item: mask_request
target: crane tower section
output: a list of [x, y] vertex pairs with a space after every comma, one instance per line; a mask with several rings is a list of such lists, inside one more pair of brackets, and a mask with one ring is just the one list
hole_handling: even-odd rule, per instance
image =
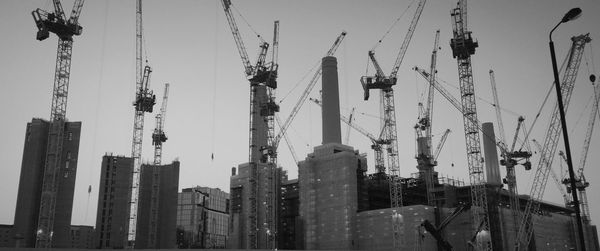
[[[465, 140], [467, 152], [467, 159], [471, 189], [471, 193], [473, 220], [473, 230], [489, 231], [489, 222], [487, 206], [487, 200], [485, 184], [485, 177], [482, 162], [479, 130], [476, 123], [477, 119], [476, 103], [472, 71], [471, 58], [478, 46], [477, 42], [473, 40], [471, 33], [467, 27], [467, 4], [466, 0], [460, 0], [451, 12], [453, 31], [453, 37], [450, 42], [453, 57], [457, 59], [460, 91], [461, 93], [461, 102], [463, 113], [463, 122], [465, 134]], [[491, 249], [491, 243], [482, 243], [478, 242], [476, 247], [480, 250], [485, 249]]]
[[135, 100], [133, 104], [134, 108], [133, 138], [132, 141], [132, 153], [133, 165], [129, 212], [128, 233], [126, 247], [131, 248], [135, 247], [139, 190], [141, 162], [142, 146], [143, 136], [144, 118], [145, 112], [152, 113], [157, 98], [149, 88], [149, 80], [152, 69], [148, 66], [142, 67], [142, 41], [143, 28], [142, 9], [142, 0], [136, 0], [136, 89]]
[[58, 38], [58, 44], [51, 110], [50, 124], [42, 185], [41, 197], [35, 246], [39, 248], [48, 248], [52, 246], [52, 235], [54, 227], [55, 210], [58, 187], [58, 177], [61, 172], [61, 159], [66, 118], [66, 112], [69, 82], [72, 53], [73, 37], [81, 34], [82, 28], [78, 22], [84, 1], [80, 0], [75, 1], [71, 14], [68, 20], [65, 15], [61, 4], [59, 0], [53, 0], [54, 12], [50, 13], [40, 9], [37, 9], [31, 13], [38, 29], [36, 39], [40, 41], [47, 39], [50, 33], [56, 34]]

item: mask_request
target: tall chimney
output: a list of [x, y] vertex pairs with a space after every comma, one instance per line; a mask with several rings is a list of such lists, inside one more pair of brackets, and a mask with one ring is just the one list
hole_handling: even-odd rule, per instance
[[331, 143], [337, 143], [341, 144], [340, 113], [339, 110], [339, 90], [338, 85], [337, 62], [337, 58], [330, 56], [322, 58], [322, 140], [323, 140], [322, 144]]
[[484, 153], [486, 170], [487, 184], [500, 186], [502, 185], [501, 181], [499, 164], [494, 129], [492, 122], [487, 122], [482, 124], [483, 138]]

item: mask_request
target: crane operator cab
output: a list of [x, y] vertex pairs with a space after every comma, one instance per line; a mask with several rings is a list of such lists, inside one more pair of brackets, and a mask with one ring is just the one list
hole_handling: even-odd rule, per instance
[[392, 86], [396, 84], [397, 79], [396, 78], [392, 78], [376, 76], [363, 76], [360, 81], [364, 91], [364, 100], [368, 100], [370, 95], [369, 91], [372, 89], [391, 90]]

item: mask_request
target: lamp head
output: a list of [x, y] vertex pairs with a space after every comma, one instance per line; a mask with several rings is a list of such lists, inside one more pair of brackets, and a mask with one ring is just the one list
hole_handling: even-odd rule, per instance
[[579, 8], [574, 8], [570, 10], [569, 10], [562, 19], [561, 22], [562, 23], [563, 23], [574, 20], [580, 17], [582, 13], [582, 10]]

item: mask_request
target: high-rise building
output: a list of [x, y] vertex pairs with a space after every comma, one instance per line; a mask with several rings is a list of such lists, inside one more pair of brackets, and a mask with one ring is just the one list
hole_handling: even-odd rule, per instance
[[[50, 122], [39, 118], [35, 118], [27, 124], [19, 184], [14, 222], [15, 246], [20, 247], [34, 247], [37, 233], [41, 195]], [[71, 244], [70, 230], [74, 190], [76, 174], [81, 126], [81, 122], [66, 122], [65, 127], [61, 160], [59, 165], [60, 173], [56, 198], [52, 243], [52, 247], [63, 248], [69, 248]]]
[[180, 161], [175, 161], [167, 165], [153, 165], [145, 164], [141, 166], [140, 184], [138, 206], [135, 249], [141, 249], [176, 248], [176, 231], [177, 209], [179, 175]]
[[281, 184], [281, 195], [279, 207], [279, 218], [277, 235], [278, 237], [278, 249], [287, 250], [293, 249], [302, 250], [302, 234], [300, 230], [299, 203], [299, 192], [298, 179], [288, 180], [284, 179]]
[[[179, 174], [179, 160], [167, 165], [142, 165], [140, 179], [140, 191], [138, 203], [138, 217], [135, 249], [151, 248], [174, 248], [176, 244], [176, 228], [177, 198]], [[127, 240], [129, 212], [129, 206], [131, 191], [131, 173], [133, 169], [132, 157], [107, 155], [103, 156], [100, 181], [95, 236], [95, 248], [108, 249], [124, 248]], [[151, 231], [156, 231], [156, 238], [150, 238]], [[153, 220], [151, 215], [158, 216]], [[151, 203], [155, 199], [158, 203]]]
[[97, 209], [94, 248], [108, 249], [119, 248], [123, 248], [127, 238], [128, 228], [129, 209], [130, 193], [131, 175], [133, 164], [132, 158], [123, 156], [115, 156], [106, 154], [102, 159]]
[[94, 232], [94, 226], [75, 225], [71, 225], [71, 247], [81, 249], [95, 249]]
[[13, 231], [13, 225], [1, 224], [0, 225], [0, 247], [14, 247], [13, 241], [14, 236]]
[[[277, 218], [276, 214], [278, 210], [275, 208], [269, 210], [270, 198], [277, 200], [280, 198], [279, 190], [282, 174], [282, 168], [269, 163], [243, 163], [236, 169], [240, 172], [232, 173], [230, 180], [230, 186], [231, 208], [228, 248], [239, 249], [247, 249], [250, 243], [249, 236], [249, 229], [251, 218], [251, 182], [250, 173], [252, 165], [256, 165], [258, 175], [257, 176], [258, 180], [255, 181], [258, 188], [256, 199], [257, 208], [256, 215], [257, 226], [255, 240], [259, 248], [264, 247], [269, 243], [276, 243]], [[268, 218], [271, 213], [275, 214], [273, 230], [268, 227]], [[275, 206], [279, 204], [275, 201]]]
[[182, 189], [178, 199], [177, 216], [178, 248], [225, 248], [228, 235], [229, 219], [229, 209], [230, 205], [229, 194], [217, 188], [202, 187], [198, 186], [196, 187]]

